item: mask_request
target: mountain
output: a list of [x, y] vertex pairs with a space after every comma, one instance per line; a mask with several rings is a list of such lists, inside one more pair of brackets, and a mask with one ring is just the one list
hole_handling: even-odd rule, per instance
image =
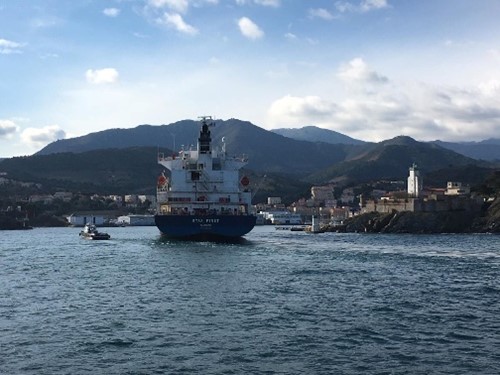
[[[479, 166], [490, 167], [489, 163], [477, 161], [431, 143], [418, 142], [410, 137], [400, 136], [367, 147], [364, 153], [361, 153], [356, 157], [334, 165], [319, 172], [314, 173], [309, 176], [310, 181], [333, 181], [344, 184], [360, 183], [376, 180], [405, 180], [408, 175], [408, 168], [415, 162], [424, 174], [440, 170], [451, 170], [457, 167], [472, 166]], [[460, 181], [465, 182], [467, 176], [461, 174]], [[443, 176], [447, 175], [443, 171]]]
[[302, 140], [312, 142], [324, 142], [334, 144], [340, 144], [361, 145], [365, 143], [364, 141], [358, 140], [337, 132], [313, 126], [306, 126], [301, 128], [288, 128], [272, 129], [271, 131], [286, 137], [298, 140]]
[[[500, 139], [491, 138], [478, 142], [459, 142], [459, 143], [439, 141], [439, 140], [430, 142], [468, 157], [479, 160], [496, 161], [500, 160]], [[366, 143], [352, 138], [337, 132], [312, 126], [306, 126], [298, 129], [290, 129], [286, 128], [271, 130], [271, 131], [293, 139], [302, 140], [306, 140], [312, 142], [324, 142], [334, 144], [353, 144], [358, 145]]]
[[500, 160], [500, 139], [492, 138], [478, 142], [469, 142], [457, 143], [438, 141], [432, 142], [442, 147], [449, 149], [466, 156], [476, 159], [489, 160], [489, 161]]
[[69, 152], [78, 153], [101, 149], [107, 149], [111, 148], [120, 149], [132, 147], [168, 147], [172, 149], [175, 147], [180, 148], [181, 144], [189, 146], [196, 138], [199, 130], [199, 123], [191, 120], [184, 120], [168, 125], [162, 125], [158, 126], [148, 125], [140, 125], [134, 128], [126, 129], [110, 129], [92, 133], [82, 136], [68, 139], [58, 140], [51, 143], [35, 154], [38, 155], [47, 155], [57, 153]]
[[[220, 147], [224, 137], [228, 154], [246, 154], [249, 158], [248, 168], [265, 172], [272, 172], [292, 174], [308, 174], [326, 167], [343, 160], [350, 155], [357, 152], [354, 145], [334, 145], [326, 143], [315, 143], [297, 140], [285, 137], [263, 129], [248, 122], [235, 119], [217, 121], [216, 126], [211, 129], [214, 147]], [[166, 147], [170, 149], [196, 144], [199, 130], [199, 122], [190, 120], [184, 120], [168, 125], [155, 126], [149, 125], [143, 125], [130, 129], [113, 129], [89, 134], [85, 136], [53, 142], [38, 152], [36, 155], [47, 155], [55, 153], [68, 152], [79, 153], [92, 150], [113, 148], [120, 149], [131, 147], [156, 147], [161, 150]]]
[[156, 162], [157, 148], [137, 147], [136, 148], [95, 150], [81, 153], [61, 153], [45, 155], [35, 155], [27, 157], [16, 157], [0, 161], [1, 172], [7, 173], [8, 178], [16, 181], [33, 182], [41, 185], [42, 192], [61, 190], [88, 193], [115, 194], [142, 193], [142, 194], [153, 193], [156, 179], [160, 171], [159, 167]]
[[[430, 176], [429, 181], [439, 181], [439, 187], [446, 181], [460, 181], [464, 183], [477, 183], [493, 167], [490, 163], [469, 158], [433, 143], [419, 142], [409, 137], [402, 136], [378, 143], [350, 144], [334, 144], [296, 140], [263, 129], [245, 121], [231, 119], [218, 122], [211, 130], [214, 147], [222, 147], [222, 137], [229, 155], [245, 154], [250, 158], [245, 172], [252, 181], [251, 189], [258, 192], [257, 201], [263, 201], [267, 195], [282, 195], [288, 202], [307, 195], [312, 184], [323, 184], [333, 181], [343, 185], [352, 185], [379, 180], [405, 180], [408, 175], [408, 168], [416, 162], [424, 176]], [[157, 152], [171, 154], [173, 149], [179, 149], [195, 143], [199, 133], [199, 122], [184, 120], [173, 124], [160, 126], [142, 125], [132, 129], [111, 129], [76, 138], [54, 142], [33, 156], [12, 158], [0, 161], [0, 172], [6, 172], [10, 178], [20, 181], [40, 183], [47, 190], [63, 190], [112, 194], [139, 193], [153, 193], [157, 176], [162, 168], [156, 163]]]

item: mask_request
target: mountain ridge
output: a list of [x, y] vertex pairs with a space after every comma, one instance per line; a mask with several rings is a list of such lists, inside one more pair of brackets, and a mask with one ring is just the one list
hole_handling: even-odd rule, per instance
[[[218, 122], [211, 130], [213, 148], [222, 147], [222, 137], [228, 154], [246, 154], [249, 160], [244, 172], [252, 178], [252, 189], [259, 190], [259, 200], [266, 194], [286, 196], [289, 201], [300, 191], [300, 196], [307, 194], [308, 186], [334, 182], [340, 187], [380, 180], [406, 180], [409, 167], [416, 162], [423, 174], [434, 174], [436, 181], [450, 177], [449, 181], [459, 180], [464, 183], [475, 183], [494, 168], [493, 164], [464, 156], [434, 143], [420, 142], [408, 136], [400, 136], [377, 143], [365, 143], [360, 145], [313, 142], [293, 139], [266, 130], [246, 121], [230, 119]], [[170, 154], [175, 150], [188, 147], [195, 142], [199, 131], [199, 121], [184, 120], [168, 125], [143, 125], [130, 129], [111, 129], [64, 141], [54, 142], [32, 156], [7, 159], [0, 162], [0, 170], [21, 181], [30, 181], [43, 184], [52, 188], [89, 191], [150, 192], [154, 191], [156, 177], [163, 169], [156, 163], [156, 153], [161, 152]], [[263, 175], [268, 176], [264, 184], [257, 182], [264, 180]], [[476, 169], [479, 173], [470, 173]]]
[[[132, 128], [115, 128], [91, 133], [78, 137], [55, 141], [46, 146], [34, 154], [39, 155], [60, 152], [80, 152], [103, 148], [122, 148], [144, 146], [179, 148], [181, 144], [187, 147], [196, 141], [199, 125], [198, 121], [192, 120], [181, 120], [170, 124], [156, 125], [143, 124]], [[343, 152], [350, 153], [353, 149], [348, 146], [364, 146], [376, 144], [375, 142], [367, 142], [353, 138], [335, 131], [310, 125], [299, 128], [285, 128], [266, 130], [246, 121], [234, 119], [217, 120], [216, 123], [223, 126], [225, 132], [234, 132], [225, 125], [245, 124], [260, 129], [261, 134], [272, 133], [290, 139], [315, 143], [323, 143], [346, 146]], [[474, 142], [449, 142], [438, 140], [423, 143], [432, 143], [466, 156], [479, 160], [495, 161], [500, 160], [500, 139], [490, 138], [485, 140]], [[223, 134], [216, 127], [213, 134], [221, 138]], [[399, 137], [408, 137], [403, 135]]]

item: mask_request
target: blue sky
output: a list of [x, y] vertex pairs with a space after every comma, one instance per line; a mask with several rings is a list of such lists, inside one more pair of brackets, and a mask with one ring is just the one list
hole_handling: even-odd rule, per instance
[[128, 128], [143, 124], [161, 125], [209, 114], [221, 119], [236, 118], [249, 121], [265, 129], [314, 125], [368, 141], [379, 141], [405, 134], [419, 140], [475, 141], [500, 136], [500, 1], [496, 0], [202, 0], [0, 0], [0, 157], [30, 155], [54, 140], [73, 137], [111, 128]]

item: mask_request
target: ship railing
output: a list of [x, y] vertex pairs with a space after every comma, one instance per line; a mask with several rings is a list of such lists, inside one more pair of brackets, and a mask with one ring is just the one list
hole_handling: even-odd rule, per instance
[[159, 152], [157, 158], [159, 163], [160, 162], [165, 161], [169, 161], [176, 160], [176, 155], [174, 154], [171, 156], [164, 156], [166, 155], [162, 152]]

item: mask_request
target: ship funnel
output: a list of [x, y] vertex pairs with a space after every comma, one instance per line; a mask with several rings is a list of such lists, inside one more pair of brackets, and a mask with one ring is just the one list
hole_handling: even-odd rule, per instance
[[211, 152], [211, 133], [208, 126], [214, 126], [212, 121], [211, 116], [202, 116], [201, 119], [201, 124], [202, 124], [198, 141], [198, 149], [201, 154], [206, 154]]

